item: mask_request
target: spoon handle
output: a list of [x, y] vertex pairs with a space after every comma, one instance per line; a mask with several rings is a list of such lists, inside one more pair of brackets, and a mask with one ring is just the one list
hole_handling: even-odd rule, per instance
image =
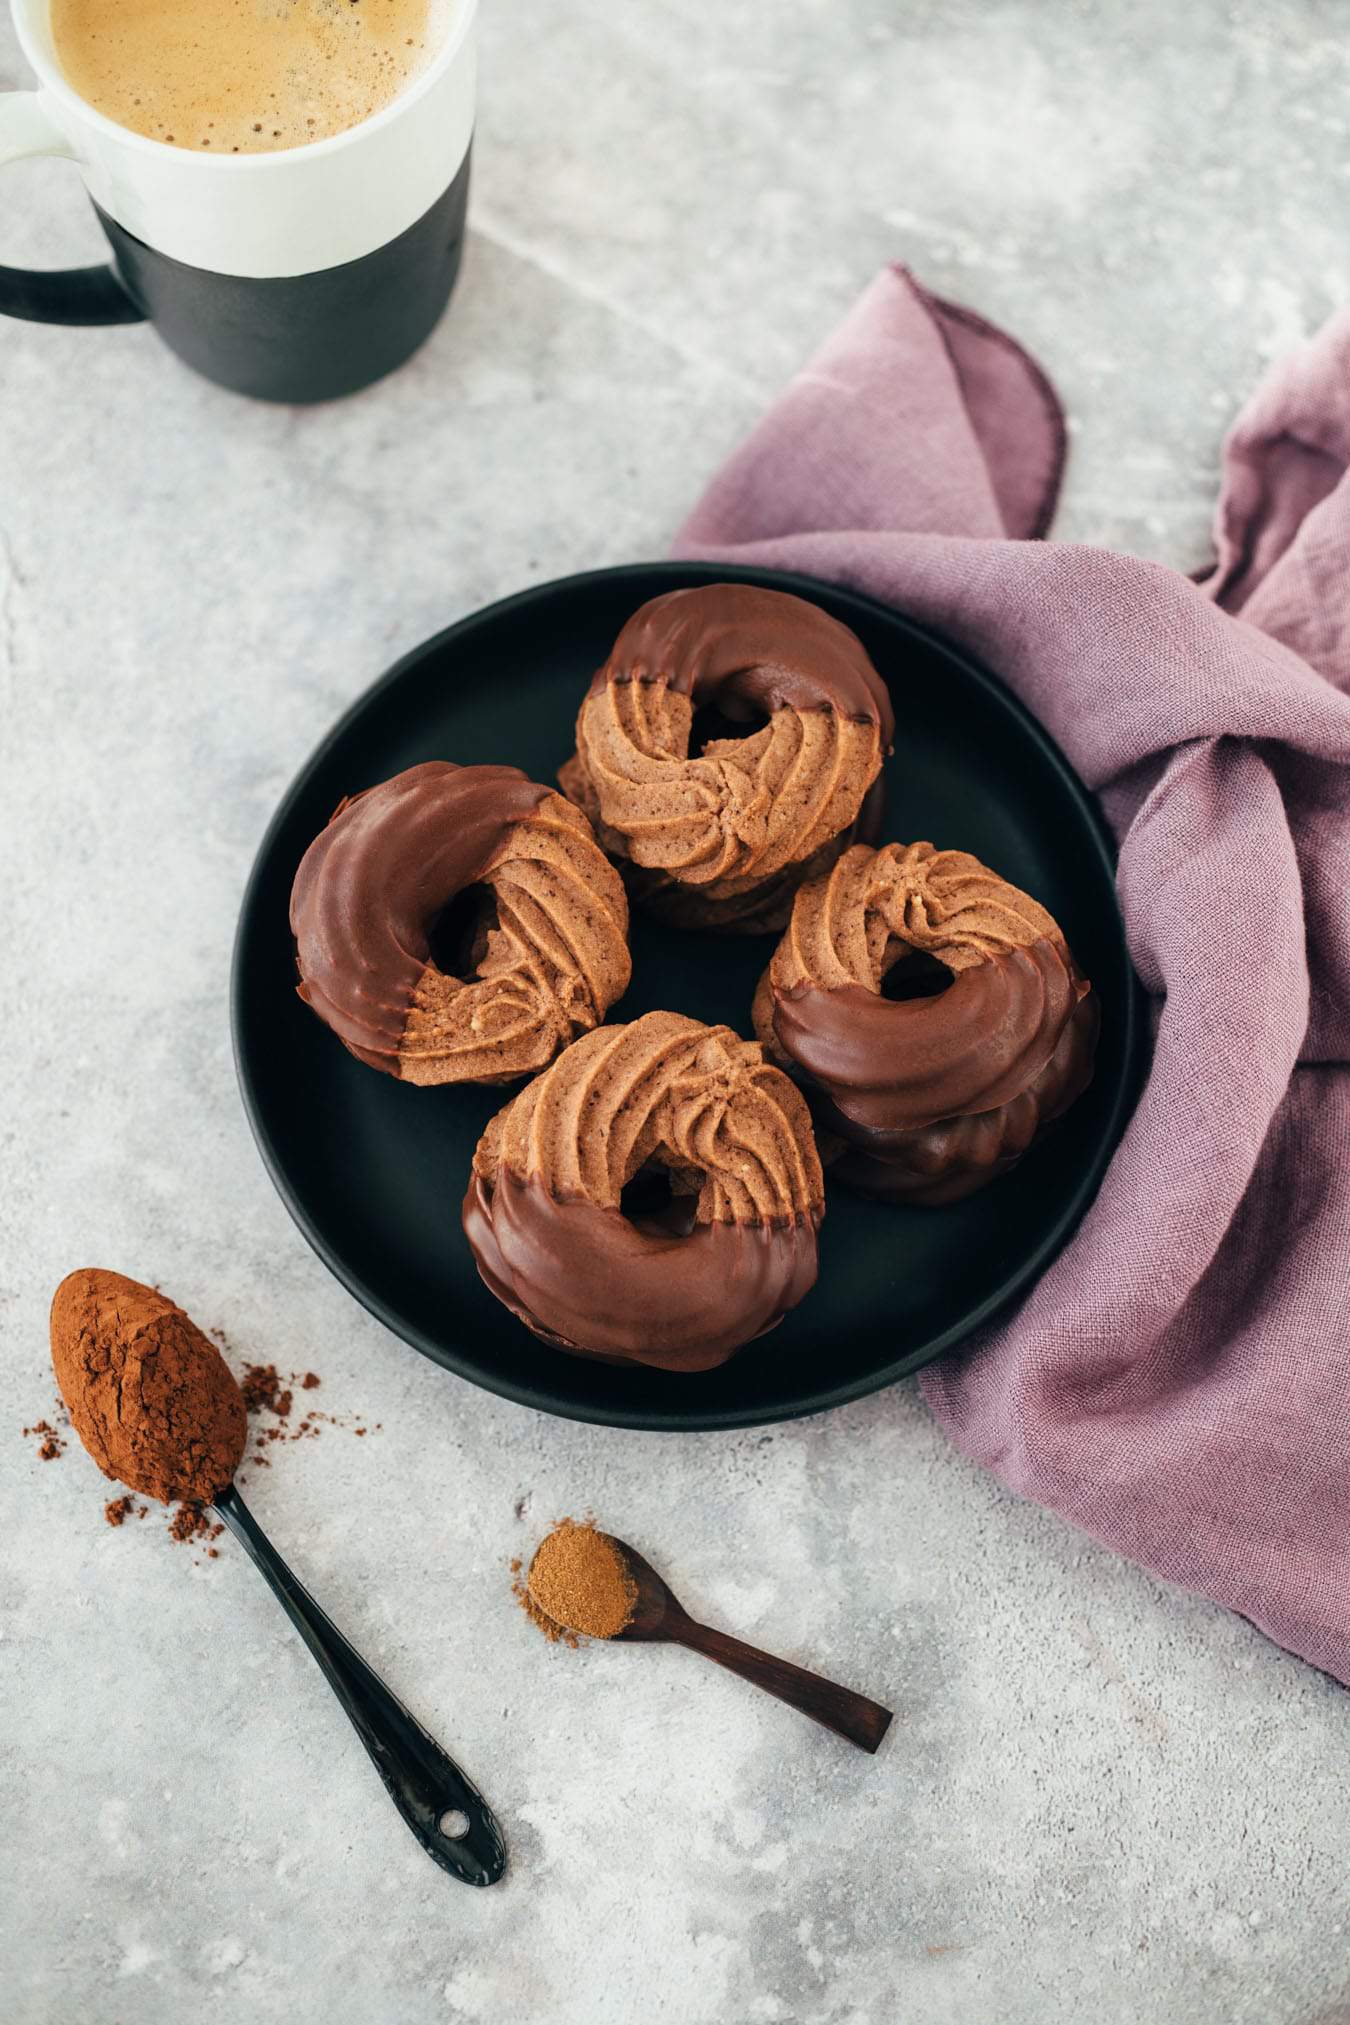
[[671, 1635], [679, 1642], [705, 1655], [869, 1753], [876, 1752], [892, 1720], [892, 1713], [873, 1700], [715, 1629], [686, 1618]]
[[[215, 1509], [265, 1579], [316, 1660], [373, 1761], [394, 1804], [428, 1855], [445, 1870], [465, 1883], [481, 1886], [495, 1883], [505, 1871], [505, 1849], [499, 1827], [480, 1793], [357, 1653], [308, 1594], [259, 1527], [233, 1484], [215, 1499]], [[440, 1825], [443, 1815], [460, 1812], [470, 1824], [461, 1836], [451, 1837]]]

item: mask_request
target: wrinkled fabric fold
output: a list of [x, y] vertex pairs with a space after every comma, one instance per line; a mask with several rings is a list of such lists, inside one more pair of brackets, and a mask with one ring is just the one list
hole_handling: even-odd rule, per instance
[[888, 268], [721, 472], [678, 536], [677, 555], [802, 570], [875, 595], [943, 632], [995, 669], [1046, 725], [1105, 806], [1119, 839], [1118, 887], [1133, 961], [1154, 1001], [1156, 1048], [1147, 1086], [1094, 1205], [1072, 1243], [1007, 1324], [925, 1376], [925, 1396], [960, 1447], [1010, 1483], [1156, 1571], [1244, 1613], [1281, 1644], [1350, 1682], [1350, 1346], [1341, 1322], [1350, 1280], [1350, 314], [1341, 316], [1268, 377], [1230, 433], [1216, 518], [1216, 565], [1204, 581], [1097, 547], [1044, 542], [1063, 464], [1064, 421], [1045, 374], [1011, 338]]

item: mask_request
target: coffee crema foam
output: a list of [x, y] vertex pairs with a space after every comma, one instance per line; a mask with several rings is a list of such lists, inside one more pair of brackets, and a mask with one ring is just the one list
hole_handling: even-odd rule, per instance
[[423, 70], [442, 41], [449, 0], [52, 0], [52, 30], [59, 65], [72, 88], [98, 111], [139, 134], [188, 149], [237, 154], [285, 150], [342, 133], [386, 106]]

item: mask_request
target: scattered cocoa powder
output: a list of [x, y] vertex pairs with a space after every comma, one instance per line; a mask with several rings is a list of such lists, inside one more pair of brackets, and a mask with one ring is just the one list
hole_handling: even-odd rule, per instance
[[619, 1545], [591, 1521], [560, 1520], [540, 1544], [523, 1578], [520, 1558], [512, 1560], [513, 1590], [523, 1609], [550, 1640], [576, 1647], [582, 1637], [606, 1639], [617, 1636], [630, 1621], [637, 1603], [638, 1589]]
[[[275, 1365], [245, 1364], [241, 1388], [247, 1412], [252, 1415], [264, 1410], [279, 1411], [277, 1404], [283, 1388], [283, 1382]], [[289, 1412], [289, 1394], [285, 1411]]]
[[45, 1461], [57, 1459], [64, 1453], [67, 1441], [45, 1418], [30, 1427], [24, 1426], [23, 1431], [24, 1438], [33, 1437], [39, 1440], [38, 1459]]
[[182, 1502], [170, 1522], [168, 1530], [171, 1538], [178, 1543], [210, 1542], [218, 1538], [223, 1530], [223, 1523], [214, 1520], [209, 1507], [189, 1502]]
[[[318, 1438], [322, 1425], [350, 1429], [355, 1435], [364, 1436], [371, 1430], [366, 1424], [352, 1426], [355, 1416], [330, 1414], [310, 1404], [302, 1407], [299, 1419], [293, 1418], [294, 1390], [312, 1391], [320, 1386], [320, 1377], [312, 1371], [290, 1373], [289, 1380], [273, 1365], [246, 1365], [242, 1388], [249, 1415], [255, 1419], [270, 1414], [276, 1424], [255, 1427], [248, 1462], [255, 1467], [271, 1467], [266, 1451], [272, 1444]], [[375, 1432], [383, 1425], [376, 1423]]]
[[[136, 1503], [133, 1495], [127, 1494], [105, 1503], [105, 1519], [110, 1526], [120, 1527], [131, 1514]], [[142, 1506], [142, 1513], [146, 1510]]]

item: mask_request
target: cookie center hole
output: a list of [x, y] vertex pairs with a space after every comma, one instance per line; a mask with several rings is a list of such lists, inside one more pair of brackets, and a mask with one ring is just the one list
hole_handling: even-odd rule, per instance
[[897, 1002], [938, 996], [953, 983], [951, 972], [937, 959], [927, 952], [910, 950], [903, 953], [885, 972], [879, 990], [884, 998]]
[[428, 929], [429, 958], [437, 970], [450, 977], [467, 978], [473, 975], [485, 952], [488, 933], [497, 923], [496, 899], [491, 888], [482, 883], [463, 888], [435, 918]]
[[651, 1161], [642, 1167], [625, 1186], [620, 1197], [620, 1212], [638, 1229], [653, 1235], [688, 1235], [694, 1225], [697, 1195], [675, 1191], [669, 1171]]
[[768, 722], [767, 715], [749, 708], [742, 709], [734, 698], [724, 698], [723, 703], [703, 705], [696, 709], [692, 719], [689, 742], [690, 757], [699, 756], [711, 742], [723, 740], [742, 740], [755, 736]]

